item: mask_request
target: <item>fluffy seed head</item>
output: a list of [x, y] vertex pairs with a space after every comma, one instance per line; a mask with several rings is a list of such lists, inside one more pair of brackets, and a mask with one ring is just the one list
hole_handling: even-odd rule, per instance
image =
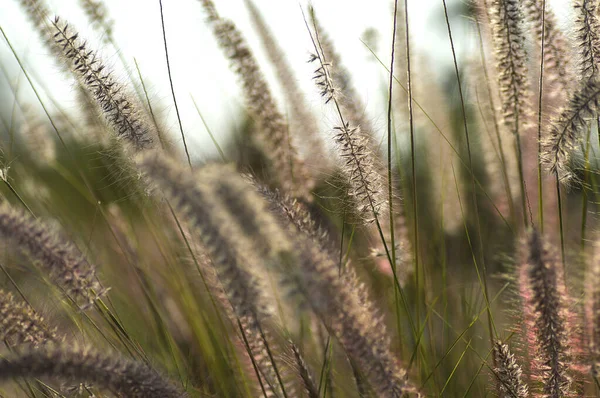
[[15, 245], [18, 250], [27, 255], [43, 270], [48, 273], [52, 280], [62, 288], [68, 296], [84, 307], [91, 305], [98, 296], [104, 293], [95, 276], [95, 267], [91, 264], [87, 260], [75, 245], [23, 211], [12, 208], [6, 204], [1, 204], [0, 209], [0, 234], [6, 242], [10, 242]]
[[519, 123], [524, 123], [524, 118], [528, 109], [529, 85], [527, 78], [527, 54], [525, 50], [526, 41], [523, 30], [523, 15], [520, 1], [514, 0], [493, 0], [491, 3], [490, 20], [493, 31], [498, 75], [498, 85], [500, 89], [503, 115], [505, 123], [514, 135], [519, 133]]
[[252, 272], [252, 265], [259, 264], [255, 256], [256, 251], [248, 245], [243, 235], [224, 208], [211, 183], [206, 182], [213, 173], [215, 178], [223, 177], [223, 173], [227, 173], [229, 168], [225, 166], [207, 166], [193, 174], [171, 161], [157, 154], [152, 154], [143, 158], [139, 164], [150, 180], [154, 183], [166, 194], [174, 208], [184, 215], [183, 219], [187, 220], [197, 231], [200, 239], [206, 248], [217, 271], [220, 281], [228, 295], [238, 317], [247, 317], [255, 320], [264, 309], [260, 283]]
[[527, 385], [522, 381], [522, 370], [520, 366], [517, 362], [514, 356], [510, 351], [508, 345], [497, 340], [494, 346], [494, 353], [497, 365], [495, 369], [495, 373], [499, 380], [500, 397], [505, 398], [521, 398], [528, 397], [529, 393]]
[[583, 81], [599, 77], [598, 76], [600, 57], [600, 37], [598, 36], [600, 31], [600, 23], [598, 20], [596, 0], [577, 0], [574, 5], [578, 13], [575, 25], [576, 33], [575, 40], [578, 47], [580, 56], [579, 65], [581, 76], [580, 76]]
[[[564, 94], [569, 88], [571, 75], [570, 71], [569, 52], [569, 48], [564, 34], [560, 29], [555, 15], [547, 4], [544, 11], [543, 0], [525, 0], [523, 3], [525, 14], [536, 36], [537, 41], [536, 45], [541, 46], [543, 37], [544, 47], [544, 73], [545, 79], [549, 84], [549, 88], [553, 97], [557, 95]], [[542, 22], [545, 24], [542, 28]]]
[[165, 380], [159, 373], [143, 364], [124, 359], [116, 355], [101, 354], [88, 348], [79, 348], [72, 344], [66, 345], [47, 345], [13, 356], [0, 359], [0, 379], [5, 380], [18, 377], [33, 378], [56, 378], [74, 382], [86, 381], [117, 394], [133, 398], [184, 398], [186, 394]]
[[595, 115], [600, 105], [600, 82], [593, 80], [582, 82], [581, 87], [570, 97], [567, 104], [550, 126], [549, 130], [543, 143], [542, 161], [551, 173], [555, 173], [561, 180], [566, 181], [573, 179], [573, 174], [569, 166], [569, 162], [579, 140], [581, 140], [586, 125], [587, 119]]
[[357, 214], [362, 216], [365, 223], [371, 222], [387, 210], [385, 198], [384, 181], [379, 169], [375, 164], [376, 158], [371, 149], [369, 138], [363, 134], [359, 126], [352, 126], [344, 114], [338, 102], [339, 92], [336, 87], [331, 70], [332, 65], [325, 59], [325, 55], [314, 40], [315, 53], [311, 55], [310, 62], [318, 62], [318, 67], [315, 72], [314, 79], [326, 104], [333, 101], [339, 116], [341, 124], [335, 127], [333, 137], [338, 149], [342, 164], [342, 171], [347, 179], [351, 189], [348, 195], [353, 198], [356, 208]]
[[523, 264], [529, 277], [528, 281], [532, 294], [524, 305], [531, 306], [535, 320], [534, 331], [536, 339], [540, 366], [541, 376], [544, 385], [543, 390], [546, 397], [564, 397], [569, 396], [571, 380], [567, 374], [567, 365], [569, 361], [569, 347], [566, 326], [564, 297], [566, 293], [559, 264], [555, 256], [545, 245], [538, 233], [534, 229], [529, 235], [526, 247], [526, 257]]
[[231, 63], [232, 70], [240, 77], [247, 105], [251, 115], [258, 124], [257, 139], [268, 158], [272, 163], [272, 170], [276, 177], [277, 182], [283, 189], [296, 195], [310, 200], [310, 192], [314, 184], [304, 163], [298, 154], [294, 142], [294, 138], [288, 138], [288, 126], [284, 117], [278, 109], [267, 83], [251, 50], [244, 38], [233, 22], [219, 17], [211, 0], [203, 0], [202, 4], [207, 12], [213, 31], [218, 43]]
[[30, 343], [35, 346], [49, 342], [57, 342], [57, 337], [54, 331], [49, 328], [45, 323], [44, 319], [26, 304], [15, 299], [13, 295], [0, 289], [0, 341], [8, 340], [12, 344], [17, 345]]
[[77, 33], [72, 31], [66, 23], [62, 23], [57, 16], [53, 22], [55, 31], [54, 40], [61, 48], [63, 57], [67, 60], [74, 72], [79, 76], [80, 80], [95, 100], [101, 112], [118, 137], [123, 138], [137, 150], [151, 148], [154, 144], [156, 133], [152, 125], [144, 119], [138, 110], [132, 98], [119, 83], [115, 81], [103, 62], [99, 58], [95, 51], [88, 49], [86, 43], [80, 40]]
[[109, 18], [108, 11], [105, 4], [103, 0], [79, 0], [79, 2], [84, 11], [87, 15], [91, 22], [96, 25], [100, 28], [104, 29], [103, 33], [106, 35], [107, 39], [111, 38], [113, 31], [113, 21]]

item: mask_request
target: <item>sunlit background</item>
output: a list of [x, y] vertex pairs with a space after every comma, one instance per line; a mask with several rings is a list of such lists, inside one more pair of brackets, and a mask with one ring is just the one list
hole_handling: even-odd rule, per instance
[[[240, 129], [244, 119], [239, 86], [205, 22], [205, 16], [197, 0], [163, 0], [163, 12], [174, 87], [184, 131], [193, 158], [200, 159], [215, 152], [206, 127], [212, 130], [217, 140], [223, 142], [230, 133]], [[174, 143], [181, 140], [168, 79], [158, 0], [105, 0], [114, 28], [115, 47], [102, 41], [75, 0], [48, 0], [52, 11], [75, 26], [94, 48], [100, 49], [104, 60], [112, 67], [123, 82], [129, 81], [122, 61], [126, 61], [130, 71], [138, 82], [134, 59], [138, 63], [141, 74], [149, 92], [151, 101]], [[388, 66], [390, 59], [393, 2], [386, 0], [356, 2], [330, 0], [312, 2], [318, 16], [327, 30], [353, 77], [353, 83], [364, 100], [366, 111], [376, 126], [383, 126], [385, 118], [385, 96], [387, 73], [380, 61]], [[44, 46], [16, 0], [1, 0], [0, 25], [44, 98], [50, 93], [70, 114], [77, 106], [72, 94], [73, 81], [67, 81]], [[285, 52], [299, 82], [309, 99], [309, 105], [319, 109], [322, 105], [312, 81], [313, 66], [306, 63], [312, 46], [302, 13], [308, 2], [257, 0], [256, 4]], [[425, 58], [431, 68], [432, 78], [441, 82], [450, 71], [451, 54], [441, 0], [408, 1], [410, 30], [413, 53]], [[5, 40], [0, 43], [0, 113], [3, 122], [12, 125], [20, 115], [10, 110], [15, 94], [20, 102], [39, 109], [39, 104]], [[217, 5], [219, 12], [234, 21], [247, 38], [276, 94], [280, 91], [242, 0], [220, 0]], [[467, 54], [478, 49], [466, 1], [447, 0], [459, 61]], [[570, 11], [567, 2], [550, 1], [562, 24], [568, 19]], [[324, 119], [323, 130], [330, 124]]]

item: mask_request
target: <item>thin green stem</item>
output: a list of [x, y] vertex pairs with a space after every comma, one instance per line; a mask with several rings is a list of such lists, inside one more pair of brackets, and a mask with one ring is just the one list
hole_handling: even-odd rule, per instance
[[544, 231], [544, 219], [543, 196], [543, 186], [542, 163], [542, 119], [544, 75], [545, 36], [546, 37], [545, 27], [546, 7], [546, 0], [542, 0], [542, 25], [541, 29], [542, 33], [541, 42], [540, 67], [539, 87], [538, 104], [538, 153], [537, 169], [538, 179], [538, 206], [539, 228], [541, 235]]
[[161, 18], [162, 30], [164, 45], [165, 54], [168, 73], [171, 91], [176, 112], [181, 135], [183, 144], [187, 159], [190, 169], [192, 169], [192, 165], [191, 160], [188, 149], [184, 132], [177, 102], [174, 89], [169, 58], [164, 19], [162, 0], [159, 0]]

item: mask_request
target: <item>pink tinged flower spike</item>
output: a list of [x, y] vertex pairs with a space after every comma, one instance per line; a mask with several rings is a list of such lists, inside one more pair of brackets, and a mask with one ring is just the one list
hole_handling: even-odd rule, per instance
[[568, 364], [571, 359], [569, 337], [566, 325], [565, 302], [566, 291], [561, 268], [555, 254], [548, 248], [537, 231], [532, 230], [528, 237], [522, 266], [527, 270], [528, 280], [532, 295], [524, 305], [530, 306], [535, 318], [534, 330], [536, 339], [537, 353], [541, 365], [536, 369], [543, 382], [543, 392], [545, 397], [555, 398], [568, 396], [571, 392], [571, 379], [568, 373]]

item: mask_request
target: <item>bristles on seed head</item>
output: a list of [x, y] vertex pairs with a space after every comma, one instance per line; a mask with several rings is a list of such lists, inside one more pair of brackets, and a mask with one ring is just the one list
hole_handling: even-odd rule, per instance
[[12, 208], [6, 204], [1, 204], [0, 209], [0, 233], [6, 241], [12, 242], [19, 250], [30, 257], [42, 269], [49, 274], [51, 278], [70, 297], [85, 308], [91, 305], [98, 297], [105, 292], [96, 280], [95, 267], [91, 264], [87, 260], [75, 245], [23, 211]]
[[600, 82], [593, 80], [582, 82], [580, 87], [569, 99], [568, 103], [560, 113], [560, 115], [553, 121], [543, 142], [543, 146], [542, 161], [548, 170], [558, 176], [560, 180], [567, 182], [571, 181], [574, 177], [569, 165], [572, 155], [576, 148], [577, 143], [581, 140], [586, 124], [586, 119], [595, 115], [600, 107]]
[[105, 36], [107, 40], [111, 40], [113, 32], [113, 21], [110, 19], [107, 8], [103, 0], [79, 0], [79, 2], [84, 11], [92, 23], [92, 24], [96, 25], [96, 28], [102, 29]]
[[500, 89], [504, 122], [513, 134], [518, 134], [520, 126], [525, 120], [529, 105], [529, 89], [527, 65], [527, 54], [525, 50], [526, 39], [524, 34], [523, 23], [524, 18], [520, 0], [491, 0], [490, 21], [493, 31], [498, 77], [498, 85]]
[[550, 251], [536, 230], [532, 230], [529, 234], [525, 248], [523, 267], [526, 267], [532, 294], [524, 305], [530, 306], [535, 318], [534, 331], [537, 343], [538, 359], [536, 360], [539, 373], [544, 385], [543, 390], [546, 397], [561, 397], [569, 395], [571, 380], [567, 373], [567, 365], [569, 361], [569, 346], [566, 325], [564, 298], [566, 294], [562, 272], [555, 254]]
[[599, 67], [600, 63], [600, 37], [598, 36], [600, 31], [600, 24], [596, 10], [597, 6], [597, 0], [576, 0], [574, 5], [578, 13], [575, 25], [576, 33], [575, 40], [579, 50], [580, 60], [579, 58], [580, 77], [582, 81], [598, 78]]
[[348, 193], [356, 206], [356, 213], [362, 217], [363, 223], [368, 224], [386, 213], [388, 204], [385, 199], [384, 182], [380, 167], [376, 166], [377, 156], [373, 150], [373, 146], [368, 135], [363, 134], [359, 125], [353, 125], [354, 121], [344, 112], [344, 108], [339, 100], [340, 94], [333, 77], [333, 66], [327, 59], [319, 40], [317, 27], [315, 26], [315, 34], [310, 36], [313, 40], [314, 52], [309, 61], [317, 63], [314, 79], [319, 90], [326, 103], [332, 101], [339, 116], [340, 124], [335, 127], [333, 137], [339, 152], [341, 160], [341, 169], [351, 188]]
[[494, 346], [494, 355], [496, 359], [496, 363], [495, 374], [499, 381], [499, 396], [502, 398], [524, 398], [529, 396], [528, 388], [522, 379], [522, 371], [521, 367], [517, 362], [514, 356], [510, 351], [508, 345], [497, 340]]
[[111, 73], [105, 65], [99, 58], [96, 52], [87, 48], [87, 44], [79, 39], [79, 35], [71, 29], [67, 23], [62, 23], [57, 16], [52, 23], [55, 30], [54, 37], [55, 43], [60, 46], [64, 58], [79, 77], [82, 84], [89, 91], [96, 102], [99, 109], [118, 137], [122, 138], [136, 150], [148, 149], [154, 146], [157, 134], [152, 124], [145, 120], [135, 104], [132, 96], [128, 94], [123, 86], [116, 82]]
[[256, 137], [265, 154], [272, 164], [272, 171], [276, 178], [276, 183], [286, 191], [310, 201], [310, 192], [315, 185], [303, 161], [297, 152], [293, 137], [288, 137], [288, 126], [284, 117], [278, 109], [276, 103], [252, 51], [241, 33], [233, 22], [220, 17], [217, 13], [211, 0], [202, 0], [202, 4], [209, 16], [209, 20], [218, 43], [230, 61], [233, 71], [237, 74], [241, 81], [248, 109], [258, 125]]
[[262, 289], [258, 280], [253, 274], [252, 266], [257, 264], [256, 253], [231, 219], [211, 184], [204, 180], [200, 173], [207, 177], [215, 173], [215, 179], [228, 173], [229, 166], [207, 166], [193, 174], [172, 161], [154, 153], [143, 157], [138, 163], [150, 182], [158, 186], [170, 201], [173, 206], [199, 234], [200, 239], [206, 248], [217, 271], [220, 280], [238, 317], [247, 317], [254, 320], [266, 311], [262, 297]]
[[46, 343], [59, 341], [55, 331], [50, 329], [45, 323], [44, 319], [33, 310], [30, 306], [23, 302], [16, 300], [13, 295], [0, 289], [0, 340], [5, 341], [9, 341], [12, 345], [29, 344], [35, 346]]
[[26, 352], [0, 359], [0, 379], [5, 380], [18, 377], [33, 378], [49, 377], [76, 382], [86, 381], [115, 393], [134, 398], [184, 398], [186, 394], [167, 381], [156, 371], [143, 364], [124, 359], [116, 355], [101, 354], [89, 348], [80, 348], [73, 344], [51, 345], [42, 346]]

